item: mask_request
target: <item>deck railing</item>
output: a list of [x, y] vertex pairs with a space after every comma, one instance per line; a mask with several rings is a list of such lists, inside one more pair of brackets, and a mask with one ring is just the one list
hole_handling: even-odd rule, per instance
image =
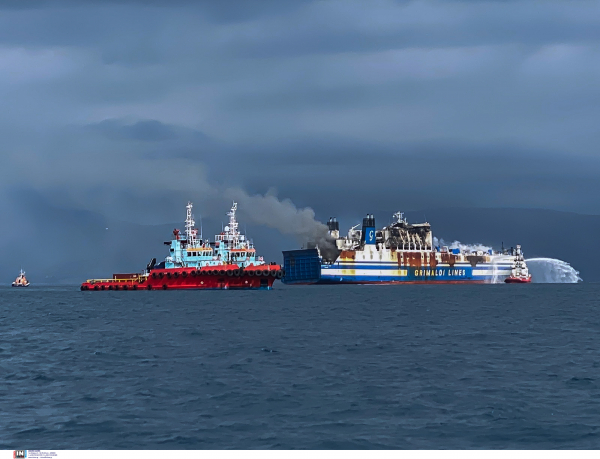
[[120, 283], [135, 282], [139, 282], [145, 278], [145, 276], [138, 276], [136, 277], [129, 278], [111, 279], [89, 279], [85, 282], [91, 284], [98, 283], [115, 282]]

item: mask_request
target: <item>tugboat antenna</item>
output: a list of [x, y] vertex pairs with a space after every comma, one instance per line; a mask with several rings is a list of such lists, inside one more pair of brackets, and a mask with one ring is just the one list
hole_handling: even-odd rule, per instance
[[196, 236], [195, 238], [194, 230], [195, 222], [193, 218], [192, 211], [193, 206], [191, 202], [188, 202], [186, 209], [186, 217], [185, 226], [187, 245], [192, 247], [195, 243]]

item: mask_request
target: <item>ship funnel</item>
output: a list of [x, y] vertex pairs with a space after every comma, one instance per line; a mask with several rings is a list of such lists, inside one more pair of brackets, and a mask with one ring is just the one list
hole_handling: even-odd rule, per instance
[[335, 217], [330, 217], [329, 221], [327, 223], [328, 229], [330, 233], [334, 232], [335, 231], [339, 231], [339, 224], [336, 219]]
[[376, 242], [375, 222], [374, 218], [372, 214], [367, 214], [366, 218], [363, 218], [363, 221], [361, 237], [361, 243], [366, 244], [375, 244]]

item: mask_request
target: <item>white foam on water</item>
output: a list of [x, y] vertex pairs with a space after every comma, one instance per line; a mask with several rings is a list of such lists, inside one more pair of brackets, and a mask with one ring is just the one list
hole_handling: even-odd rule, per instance
[[527, 266], [532, 276], [532, 282], [537, 283], [575, 283], [583, 281], [579, 276], [579, 272], [574, 269], [569, 263], [561, 260], [549, 258], [532, 258], [530, 259], [526, 259]]

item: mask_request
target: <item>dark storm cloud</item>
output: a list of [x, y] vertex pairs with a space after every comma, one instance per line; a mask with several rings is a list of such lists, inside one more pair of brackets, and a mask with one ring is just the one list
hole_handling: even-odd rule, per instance
[[[279, 198], [291, 198], [298, 208], [281, 206], [282, 214], [310, 216], [303, 208], [313, 207], [319, 220], [334, 214], [352, 217], [359, 214], [441, 206], [538, 207], [598, 214], [598, 119], [600, 115], [600, 7], [596, 2], [388, 1], [198, 2], [197, 1], [0, 1], [0, 152], [4, 167], [0, 168], [0, 211], [28, 227], [38, 223], [11, 201], [19, 189], [44, 197], [39, 206], [97, 212], [107, 218], [149, 223], [178, 221], [182, 210], [173, 204], [193, 200], [204, 214], [221, 216], [234, 190], [241, 190], [241, 200], [262, 210], [255, 195], [276, 188]], [[262, 202], [275, 203], [269, 195]]]
[[252, 2], [244, 0], [229, 0], [217, 2], [209, 0], [0, 0], [0, 9], [13, 9], [20, 10], [45, 9], [63, 7], [118, 6], [149, 7], [160, 8], [194, 7], [199, 9], [214, 21], [227, 22], [245, 21], [249, 19], [279, 14], [283, 12], [293, 10], [304, 4], [308, 4], [312, 0], [291, 0], [283, 2], [279, 0], [263, 0], [259, 2]]
[[415, 210], [422, 208], [467, 206], [478, 207], [536, 207], [587, 212], [589, 201], [581, 196], [593, 196], [600, 193], [600, 184], [597, 180], [600, 158], [592, 157], [574, 159], [555, 151], [527, 150], [511, 144], [478, 145], [458, 144], [451, 141], [385, 145], [338, 139], [323, 139], [318, 141], [288, 143], [284, 149], [287, 155], [277, 155], [275, 151], [248, 151], [247, 160], [240, 165], [239, 178], [250, 190], [264, 192], [259, 165], [267, 163], [278, 172], [278, 177], [270, 182], [283, 196], [300, 196], [296, 204], [313, 206], [322, 220], [333, 214], [354, 217], [370, 211], [391, 214], [392, 209]]
[[89, 129], [96, 130], [111, 140], [136, 140], [152, 142], [159, 141], [174, 140], [180, 138], [187, 138], [192, 142], [204, 143], [208, 140], [206, 135], [196, 130], [187, 129], [162, 123], [156, 120], [142, 120], [129, 124], [125, 123], [121, 120], [108, 119], [100, 122], [88, 125]]

